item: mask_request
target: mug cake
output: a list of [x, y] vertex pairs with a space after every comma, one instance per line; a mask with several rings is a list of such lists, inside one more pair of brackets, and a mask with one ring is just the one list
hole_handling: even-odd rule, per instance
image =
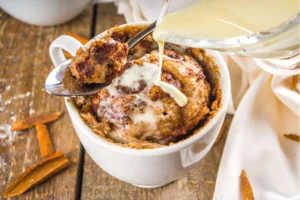
[[95, 38], [79, 49], [70, 66], [71, 74], [79, 81], [84, 84], [99, 83], [109, 85], [94, 95], [74, 98], [75, 103], [84, 122], [92, 129], [94, 133], [111, 142], [126, 147], [141, 149], [162, 147], [179, 142], [191, 136], [198, 130], [205, 126], [221, 107], [222, 94], [218, 79], [219, 75], [218, 68], [212, 58], [206, 54], [203, 49], [187, 48], [167, 43], [164, 51], [161, 80], [176, 87], [187, 97], [187, 105], [180, 107], [170, 95], [154, 84], [156, 77], [159, 72], [158, 65], [158, 46], [150, 34], [129, 50], [126, 42], [147, 26], [135, 26], [115, 27], [108, 30], [107, 34], [101, 38]]

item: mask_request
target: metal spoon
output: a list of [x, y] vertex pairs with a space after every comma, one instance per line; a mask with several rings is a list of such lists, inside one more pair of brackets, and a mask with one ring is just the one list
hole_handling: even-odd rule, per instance
[[[85, 96], [93, 94], [107, 86], [107, 84], [83, 84], [81, 83], [73, 77], [72, 77], [70, 72], [69, 67], [72, 61], [72, 58], [62, 63], [53, 69], [48, 76], [45, 83], [45, 90], [50, 94], [58, 96], [72, 97], [81, 96]], [[131, 39], [127, 42], [129, 50], [131, 48], [148, 35], [152, 32], [156, 26], [156, 22], [154, 22]]]

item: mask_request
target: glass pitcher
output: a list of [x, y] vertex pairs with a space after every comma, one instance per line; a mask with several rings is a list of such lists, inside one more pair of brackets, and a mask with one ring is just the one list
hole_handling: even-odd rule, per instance
[[[299, 30], [299, 24], [300, 12], [297, 15], [285, 22], [269, 30], [257, 33], [229, 38], [216, 39], [201, 37], [193, 37], [193, 39], [172, 34], [166, 34], [163, 39], [167, 42], [174, 43], [180, 45], [184, 39], [186, 45], [188, 43], [190, 47], [199, 47], [207, 49], [211, 49], [232, 54], [255, 58], [255, 62], [266, 71], [273, 74], [288, 75], [300, 74], [300, 67]], [[157, 23], [167, 14], [191, 5], [197, 1], [195, 0], [182, 1], [176, 0], [170, 0], [166, 1], [161, 11], [159, 19]]]

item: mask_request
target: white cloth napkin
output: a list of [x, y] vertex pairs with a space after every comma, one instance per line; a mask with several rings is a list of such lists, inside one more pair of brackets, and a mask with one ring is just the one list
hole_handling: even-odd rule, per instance
[[218, 173], [215, 190], [214, 199], [221, 199], [230, 200], [241, 199], [240, 185], [239, 178], [242, 168], [246, 171], [249, 179], [253, 188], [255, 198], [259, 200], [263, 200], [300, 199], [299, 180], [299, 143], [288, 139], [283, 136], [284, 133], [290, 133], [299, 134], [300, 94], [290, 90], [289, 77], [272, 76], [263, 72], [253, 83], [244, 96], [239, 104], [230, 128], [223, 153]]
[[[214, 196], [214, 200], [235, 200], [242, 199], [240, 185], [240, 174], [242, 169], [245, 170], [253, 188], [255, 198], [258, 200], [278, 200], [285, 199], [296, 200], [300, 199], [300, 188], [299, 143], [286, 138], [282, 135], [286, 133], [293, 133], [299, 135], [300, 109], [300, 96], [299, 92], [290, 90], [291, 77], [273, 76], [262, 71], [256, 64], [253, 59], [234, 56], [223, 56], [227, 63], [230, 74], [232, 86], [232, 99], [227, 112], [235, 115], [229, 131], [218, 173]], [[117, 0], [116, 3], [119, 13], [124, 14], [127, 22], [147, 21], [148, 20], [152, 21], [156, 19], [159, 13], [163, 0], [150, 1], [146, 0]], [[184, 1], [172, 0], [179, 4]], [[298, 82], [298, 91], [300, 91], [300, 87]]]

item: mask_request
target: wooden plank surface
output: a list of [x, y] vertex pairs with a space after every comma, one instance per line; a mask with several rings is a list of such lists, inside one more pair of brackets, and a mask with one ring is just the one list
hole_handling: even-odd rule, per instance
[[[219, 143], [214, 145], [213, 149], [185, 177], [161, 188], [153, 189], [142, 189], [120, 181], [112, 177], [99, 168], [85, 152], [84, 175], [77, 180], [80, 143], [73, 129], [62, 98], [50, 96], [44, 92], [43, 85], [45, 79], [52, 66], [48, 53], [48, 48], [50, 44], [56, 37], [69, 31], [76, 33], [89, 39], [91, 27], [93, 9], [89, 7], [82, 14], [72, 21], [62, 25], [50, 27], [40, 27], [27, 25], [7, 15], [0, 11], [0, 136], [0, 193], [27, 167], [41, 160], [36, 133], [34, 128], [18, 133], [9, 131], [11, 122], [17, 119], [21, 119], [33, 114], [45, 111], [65, 111], [61, 119], [48, 125], [49, 132], [55, 147], [62, 150], [73, 163], [70, 167], [51, 179], [20, 196], [12, 199], [76, 199], [76, 182], [82, 178], [82, 186], [81, 199], [156, 199], [160, 200], [171, 199], [211, 199], [213, 194], [215, 181], [227, 131]], [[97, 20], [95, 32], [97, 34], [117, 24], [125, 23], [124, 17], [118, 14], [115, 7], [112, 3], [99, 5], [97, 11]], [[231, 121], [231, 116], [227, 116], [228, 126]]]
[[21, 132], [17, 135], [10, 131], [10, 123], [15, 120], [25, 118], [35, 113], [39, 113], [45, 111], [64, 111], [64, 115], [59, 120], [47, 125], [55, 148], [62, 150], [72, 162], [71, 166], [54, 177], [34, 188], [22, 195], [13, 199], [74, 199], [80, 143], [75, 133], [65, 107], [63, 98], [51, 96], [44, 91], [43, 87], [45, 79], [47, 75], [53, 67], [48, 52], [49, 45], [56, 37], [69, 31], [79, 34], [89, 39], [92, 16], [92, 7], [90, 7], [73, 20], [62, 25], [47, 27], [41, 27], [29, 25], [19, 21], [9, 16], [0, 10], [0, 139], [0, 171], [0, 194], [10, 184], [15, 180], [17, 176], [29, 166], [41, 160], [36, 132], [34, 128]]
[[[84, 170], [82, 185], [82, 190], [81, 199], [97, 199], [114, 200], [123, 199], [138, 200], [142, 199], [149, 200], [164, 200], [168, 199], [177, 200], [182, 200], [187, 199], [191, 200], [195, 199], [202, 200], [212, 199], [217, 172], [228, 129], [221, 139], [219, 143], [214, 145], [212, 149], [187, 175], [183, 178], [163, 187], [155, 189], [142, 189], [120, 181], [109, 175], [97, 166], [87, 153], [85, 153]], [[97, 34], [117, 24], [121, 24], [125, 23], [123, 16], [117, 15], [117, 11], [113, 4], [98, 5], [96, 32]], [[231, 116], [226, 116], [228, 127], [232, 118]]]
[[117, 10], [116, 6], [112, 3], [109, 3], [105, 4], [101, 4], [97, 6], [97, 14], [95, 31], [95, 35], [97, 35], [110, 28], [116, 25], [121, 25], [126, 23], [124, 16], [117, 13]]

